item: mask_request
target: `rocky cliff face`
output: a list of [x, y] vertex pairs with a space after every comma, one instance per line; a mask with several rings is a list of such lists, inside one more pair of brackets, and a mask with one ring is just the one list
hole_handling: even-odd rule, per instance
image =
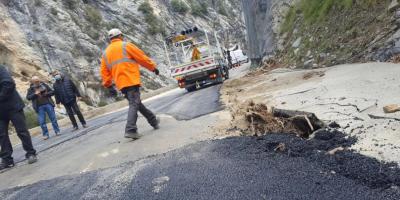
[[27, 77], [34, 75], [47, 76], [48, 72], [55, 70], [60, 70], [68, 74], [80, 84], [81, 89], [89, 98], [95, 104], [102, 101], [103, 95], [100, 88], [99, 69], [100, 57], [107, 44], [106, 31], [112, 28], [120, 28], [125, 34], [127, 39], [137, 44], [157, 62], [164, 76], [157, 77], [147, 72], [143, 72], [144, 85], [146, 89], [155, 89], [171, 83], [163, 53], [163, 37], [174, 31], [179, 31], [196, 26], [206, 29], [232, 30], [232, 34], [237, 38], [244, 37], [244, 25], [241, 14], [240, 0], [207, 0], [203, 1], [185, 0], [101, 0], [29, 0], [0, 0], [0, 63], [6, 64], [21, 82], [27, 81]]
[[352, 1], [308, 0], [242, 0], [244, 14], [247, 27], [249, 46], [249, 53], [253, 62], [257, 67], [265, 59], [274, 56], [279, 63], [286, 66], [302, 68], [323, 67], [346, 63], [380, 61], [400, 60], [400, 4], [398, 0], [392, 0], [372, 1], [368, 0]]
[[268, 56], [273, 55], [276, 49], [277, 49], [278, 41], [277, 35], [279, 34], [279, 29], [285, 15], [288, 10], [295, 0], [242, 0], [243, 11], [246, 24], [247, 31], [248, 51], [253, 64], [258, 65], [264, 57]]

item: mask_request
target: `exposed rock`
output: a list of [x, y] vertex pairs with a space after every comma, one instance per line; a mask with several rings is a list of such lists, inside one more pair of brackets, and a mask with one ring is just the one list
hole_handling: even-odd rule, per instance
[[233, 0], [223, 4], [228, 11], [228, 16], [219, 14], [217, 5], [211, 0], [202, 1], [208, 7], [208, 12], [202, 16], [194, 16], [190, 11], [184, 16], [173, 12], [170, 8], [169, 1], [161, 0], [149, 0], [157, 21], [146, 21], [144, 14], [138, 9], [145, 0], [132, 1], [128, 0], [109, 1], [89, 0], [85, 1], [77, 0], [60, 1], [48, 0], [2, 0], [0, 4], [0, 62], [8, 65], [16, 76], [33, 76], [40, 68], [46, 72], [40, 76], [46, 76], [48, 71], [56, 69], [70, 74], [73, 79], [81, 85], [82, 92], [98, 103], [102, 97], [101, 87], [99, 77], [99, 69], [100, 57], [107, 44], [107, 31], [112, 28], [119, 28], [124, 32], [126, 39], [135, 43], [153, 58], [157, 63], [163, 76], [159, 77], [144, 71], [142, 80], [146, 89], [155, 89], [173, 83], [169, 76], [163, 48], [163, 35], [183, 30], [197, 26], [202, 29], [211, 30], [215, 27], [228, 31], [232, 38], [238, 39], [232, 42], [242, 43], [244, 36], [244, 23], [241, 17], [240, 0]]
[[389, 12], [392, 12], [399, 8], [400, 8], [400, 2], [399, 4], [398, 0], [392, 0], [392, 1], [389, 6], [388, 8]]
[[301, 36], [300, 38], [299, 38], [296, 40], [295, 41], [292, 45], [293, 48], [299, 48], [302, 40]]
[[311, 59], [305, 62], [304, 63], [304, 68], [311, 68], [313, 65], [314, 59]]

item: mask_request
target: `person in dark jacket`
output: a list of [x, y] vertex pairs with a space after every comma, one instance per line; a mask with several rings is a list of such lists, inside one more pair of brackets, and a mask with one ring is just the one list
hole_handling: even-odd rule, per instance
[[22, 143], [23, 148], [26, 152], [26, 156], [29, 164], [35, 163], [37, 160], [36, 155], [36, 151], [33, 147], [31, 137], [26, 125], [25, 116], [23, 110], [24, 106], [25, 106], [20, 96], [16, 90], [16, 85], [10, 74], [4, 66], [0, 64], [0, 145], [1, 149], [0, 153], [1, 161], [0, 166], [0, 170], [7, 168], [10, 168], [14, 166], [14, 161], [12, 156], [13, 150], [11, 142], [8, 133], [8, 129], [11, 120], [16, 130], [17, 134], [20, 139]]
[[55, 81], [53, 85], [54, 92], [57, 106], [59, 106], [60, 103], [63, 104], [73, 125], [74, 131], [79, 129], [78, 126], [77, 122], [74, 116], [74, 113], [76, 113], [83, 127], [85, 128], [87, 127], [86, 122], [81, 112], [77, 103], [77, 97], [81, 100], [81, 96], [77, 88], [73, 82], [69, 79], [68, 78], [63, 76], [60, 72], [54, 72], [53, 74]]
[[30, 87], [27, 92], [27, 99], [32, 101], [32, 105], [34, 109], [38, 115], [38, 120], [40, 125], [42, 129], [42, 133], [45, 140], [49, 139], [49, 133], [46, 122], [46, 112], [51, 122], [56, 135], [59, 135], [60, 131], [57, 121], [56, 115], [54, 109], [55, 105], [51, 97], [54, 95], [54, 91], [46, 84], [40, 81], [39, 77], [35, 76], [32, 78]]

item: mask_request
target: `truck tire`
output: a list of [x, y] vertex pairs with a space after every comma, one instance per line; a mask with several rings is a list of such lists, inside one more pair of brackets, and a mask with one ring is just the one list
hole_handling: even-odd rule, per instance
[[196, 86], [189, 86], [191, 87], [187, 87], [185, 88], [187, 92], [192, 92], [196, 90]]
[[217, 83], [221, 84], [222, 83], [224, 82], [224, 76], [223, 67], [221, 67], [218, 71]]
[[225, 69], [225, 80], [228, 80], [230, 78], [229, 73], [229, 69], [227, 66]]

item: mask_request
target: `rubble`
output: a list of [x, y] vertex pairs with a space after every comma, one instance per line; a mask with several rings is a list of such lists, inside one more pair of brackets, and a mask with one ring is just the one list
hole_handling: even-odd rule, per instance
[[300, 137], [307, 138], [316, 131], [326, 127], [326, 124], [317, 118], [315, 114], [307, 112], [290, 110], [286, 110], [274, 108], [269, 109], [265, 104], [255, 104], [254, 102], [250, 102], [245, 108], [245, 113], [244, 113], [246, 125], [247, 125], [246, 131], [250, 131], [254, 135], [264, 135], [268, 133], [278, 133], [282, 132], [295, 134]]
[[383, 108], [384, 112], [387, 113], [394, 113], [400, 111], [400, 106], [396, 104], [390, 104], [392, 105], [388, 105]]

